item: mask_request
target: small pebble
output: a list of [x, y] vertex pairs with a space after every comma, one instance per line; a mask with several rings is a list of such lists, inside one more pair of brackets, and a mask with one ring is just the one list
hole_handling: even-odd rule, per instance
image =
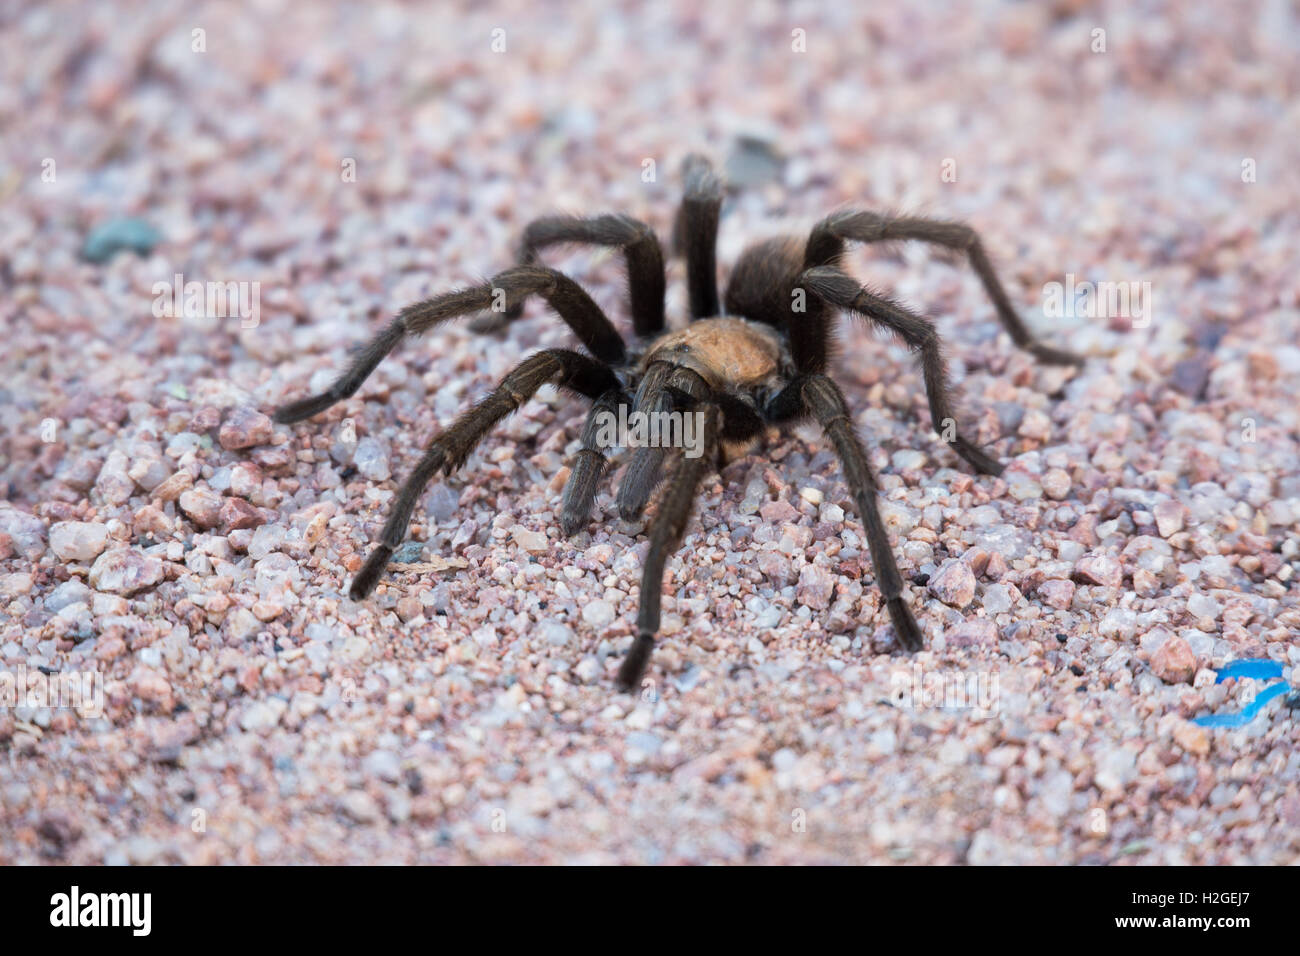
[[83, 522], [60, 522], [51, 526], [49, 537], [50, 547], [62, 561], [88, 561], [94, 559], [105, 550], [109, 538], [107, 527], [102, 524]]
[[835, 585], [835, 580], [828, 570], [819, 566], [810, 564], [803, 567], [800, 571], [796, 593], [796, 599], [803, 605], [819, 610], [829, 608]]
[[969, 564], [960, 560], [948, 560], [930, 580], [928, 585], [930, 592], [946, 604], [958, 608], [964, 608], [973, 601], [976, 587], [976, 578]]
[[223, 448], [236, 450], [249, 448], [268, 443], [272, 437], [273, 422], [267, 415], [247, 407], [241, 407], [234, 410], [221, 425], [218, 437], [219, 443]]
[[89, 574], [89, 584], [97, 590], [125, 595], [130, 595], [155, 586], [164, 579], [164, 570], [162, 562], [131, 547], [118, 547], [106, 551], [94, 562]]
[[389, 460], [387, 454], [382, 445], [374, 438], [368, 436], [358, 441], [353, 459], [353, 464], [359, 473], [366, 479], [373, 482], [379, 482], [387, 480], [390, 476]]
[[1152, 670], [1166, 683], [1186, 683], [1191, 681], [1197, 670], [1197, 659], [1187, 641], [1180, 636], [1174, 635], [1163, 642], [1153, 655], [1151, 661]]

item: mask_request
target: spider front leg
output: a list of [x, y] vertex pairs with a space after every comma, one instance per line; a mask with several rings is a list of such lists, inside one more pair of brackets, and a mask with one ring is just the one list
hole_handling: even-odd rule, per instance
[[1000, 322], [1018, 347], [1027, 351], [1046, 365], [1081, 365], [1084, 359], [1076, 354], [1041, 343], [1024, 324], [1000, 281], [977, 233], [965, 223], [916, 217], [891, 217], [864, 211], [843, 211], [831, 215], [814, 227], [807, 245], [805, 265], [810, 267], [837, 265], [847, 240], [868, 243], [885, 241], [916, 240], [964, 252], [994, 305]]
[[449, 475], [461, 466], [477, 444], [493, 426], [518, 409], [545, 383], [551, 382], [593, 399], [619, 387], [616, 376], [608, 366], [581, 353], [560, 349], [551, 349], [534, 354], [515, 367], [487, 397], [462, 415], [448, 428], [434, 439], [396, 496], [379, 541], [354, 579], [349, 592], [352, 600], [361, 600], [373, 591], [383, 570], [404, 538], [414, 509], [428, 483], [440, 470]]
[[846, 482], [854, 498], [863, 523], [879, 589], [900, 643], [908, 650], [919, 650], [924, 645], [921, 631], [903, 597], [903, 583], [877, 503], [878, 488], [861, 441], [854, 428], [843, 396], [837, 385], [825, 374], [815, 373], [800, 377], [787, 386], [772, 402], [770, 413], [776, 419], [794, 417], [801, 411], [812, 413], [832, 442], [843, 469]]
[[1005, 467], [956, 431], [956, 416], [950, 398], [945, 363], [938, 334], [932, 322], [888, 298], [867, 290], [846, 274], [834, 267], [818, 267], [806, 271], [799, 278], [799, 285], [805, 287], [821, 300], [834, 307], [846, 310], [863, 317], [875, 325], [896, 333], [914, 350], [920, 353], [933, 430], [960, 456], [980, 473], [1000, 475]]
[[660, 624], [661, 594], [666, 561], [681, 541], [701, 482], [716, 463], [720, 411], [716, 405], [708, 404], [693, 410], [704, 413], [701, 452], [697, 457], [681, 456], [673, 470], [656, 515], [650, 526], [650, 543], [643, 568], [638, 616], [638, 632], [619, 670], [617, 681], [621, 690], [630, 691], [638, 685], [649, 659]]
[[[670, 451], [666, 448], [655, 444], [633, 449], [629, 462], [616, 492], [616, 502], [620, 518], [627, 522], [634, 522], [640, 518], [655, 488], [661, 482], [663, 465]], [[648, 368], [637, 389], [633, 406], [633, 412], [650, 416], [671, 412], [675, 406], [667, 384], [673, 369], [668, 363], [656, 362]]]
[[603, 394], [592, 407], [585, 422], [581, 442], [582, 446], [578, 452], [563, 491], [560, 519], [561, 529], [567, 537], [578, 533], [589, 519], [598, 489], [599, 481], [607, 465], [606, 450], [598, 440], [604, 416], [609, 415], [617, 416], [619, 406], [628, 404], [628, 398], [621, 388], [611, 390]]

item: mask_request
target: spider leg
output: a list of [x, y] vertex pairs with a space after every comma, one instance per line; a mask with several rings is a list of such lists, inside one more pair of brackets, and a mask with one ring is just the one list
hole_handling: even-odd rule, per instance
[[768, 412], [776, 420], [811, 412], [832, 441], [844, 471], [846, 482], [855, 499], [863, 523], [879, 589], [883, 597], [895, 631], [902, 645], [910, 650], [919, 650], [923, 645], [922, 634], [902, 595], [903, 583], [877, 503], [878, 488], [861, 441], [852, 423], [843, 395], [834, 381], [819, 372], [798, 377], [773, 399]]
[[617, 680], [620, 688], [628, 692], [637, 686], [648, 662], [660, 624], [661, 596], [666, 560], [681, 541], [700, 485], [704, 477], [715, 465], [719, 412], [716, 405], [705, 403], [698, 409], [704, 411], [703, 450], [697, 457], [682, 456], [674, 469], [656, 515], [650, 527], [650, 542], [643, 568], [638, 616], [638, 633], [620, 667]]
[[[685, 412], [711, 393], [709, 387], [693, 370], [663, 362], [655, 362], [647, 370], [636, 395], [635, 412], [648, 416], [665, 416], [674, 411]], [[665, 462], [677, 451], [660, 443], [645, 445], [634, 450], [616, 495], [620, 517], [625, 521], [636, 521], [642, 515], [652, 493], [661, 481]], [[716, 401], [716, 397], [709, 397], [709, 401]]]
[[838, 264], [846, 240], [866, 243], [897, 240], [918, 240], [965, 253], [972, 267], [984, 286], [995, 307], [999, 320], [1017, 346], [1029, 352], [1042, 362], [1055, 365], [1080, 365], [1084, 360], [1081, 356], [1040, 343], [1024, 324], [1001, 283], [977, 233], [965, 223], [914, 217], [891, 217], [864, 211], [847, 211], [833, 214], [814, 226], [808, 242], [805, 263], [808, 268]]
[[389, 352], [408, 335], [418, 335], [448, 320], [472, 313], [506, 307], [534, 294], [541, 295], [595, 357], [606, 364], [621, 365], [626, 361], [626, 348], [622, 338], [600, 308], [576, 282], [558, 271], [538, 266], [520, 266], [501, 272], [485, 284], [451, 292], [405, 307], [390, 324], [365, 346], [335, 383], [322, 394], [289, 403], [276, 410], [273, 416], [278, 423], [291, 423], [311, 417], [354, 393]]
[[[663, 332], [666, 279], [663, 254], [658, 239], [650, 225], [620, 213], [590, 217], [556, 216], [540, 218], [526, 226], [520, 245], [519, 264], [538, 265], [540, 251], [549, 246], [569, 243], [621, 248], [625, 258], [634, 331], [642, 338]], [[477, 331], [495, 331], [521, 316], [524, 307], [521, 302], [513, 304], [503, 313], [494, 313], [474, 321], [470, 326]]]
[[449, 427], [435, 438], [399, 490], [377, 544], [354, 579], [349, 592], [352, 600], [361, 600], [373, 591], [385, 566], [404, 537], [414, 509], [426, 486], [438, 471], [450, 474], [461, 466], [477, 444], [493, 426], [518, 409], [544, 384], [549, 382], [594, 399], [619, 386], [613, 371], [593, 358], [571, 350], [551, 349], [531, 355], [514, 368], [488, 396], [458, 417]]
[[716, 394], [715, 399], [721, 410], [723, 418], [719, 440], [725, 445], [731, 443], [744, 447], [762, 434], [767, 429], [767, 423], [751, 402], [736, 395], [724, 392]]
[[[639, 519], [654, 489], [660, 483], [663, 464], [669, 451], [666, 447], [649, 445], [633, 449], [625, 472], [616, 492], [616, 501], [620, 517], [629, 522]], [[638, 388], [633, 405], [635, 413], [648, 416], [671, 412], [674, 406], [673, 397], [666, 387], [672, 368], [668, 363], [656, 362], [649, 367]]]
[[[949, 443], [955, 452], [981, 473], [997, 475], [1002, 473], [1004, 466], [956, 431], [956, 419], [949, 396], [950, 389], [939, 336], [932, 322], [887, 297], [871, 292], [836, 267], [822, 266], [805, 271], [798, 281], [825, 303], [862, 316], [875, 325], [897, 333], [912, 349], [920, 353], [933, 428], [940, 437]], [[825, 354], [830, 329], [823, 322], [820, 329], [814, 324], [790, 336], [797, 368], [803, 351]], [[808, 341], [820, 333], [823, 342]]]
[[706, 157], [692, 153], [686, 158], [683, 168], [685, 183], [684, 197], [674, 224], [674, 252], [685, 257], [690, 308], [693, 320], [720, 315], [717, 281], [716, 244], [723, 194], [722, 183]]
[[599, 481], [607, 465], [605, 449], [598, 439], [603, 414], [617, 416], [619, 406], [631, 404], [622, 389], [611, 389], [600, 396], [591, 409], [585, 423], [579, 451], [563, 491], [560, 519], [561, 528], [566, 536], [573, 536], [587, 523], [596, 497]]

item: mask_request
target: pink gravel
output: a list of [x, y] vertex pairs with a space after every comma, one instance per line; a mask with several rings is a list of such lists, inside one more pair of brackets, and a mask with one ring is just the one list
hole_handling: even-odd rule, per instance
[[[0, 863], [533, 862], [1287, 863], [1300, 851], [1300, 731], [1281, 698], [1242, 729], [1205, 729], [1190, 718], [1240, 709], [1255, 682], [1214, 684], [1214, 670], [1241, 657], [1300, 662], [1300, 347], [1300, 24], [1286, 3], [885, 5], [661, 4], [567, 9], [532, 4], [202, 6], [190, 12], [151, 0], [67, 11], [37, 4], [0, 21], [0, 316], [0, 675], [88, 674], [104, 694], [99, 711], [0, 700]], [[262, 413], [323, 384], [397, 307], [502, 269], [525, 222], [548, 211], [628, 211], [669, 234], [683, 155], [706, 150], [743, 182], [724, 211], [719, 256], [724, 273], [750, 240], [795, 231], [844, 203], [962, 218], [980, 230], [1020, 310], [1045, 339], [1089, 356], [1082, 371], [1040, 368], [1009, 344], [971, 270], [919, 247], [853, 251], [852, 271], [937, 317], [974, 435], [1009, 464], [1001, 479], [969, 475], [929, 430], [920, 378], [905, 350], [848, 327], [836, 367], [882, 480], [883, 507], [928, 649], [896, 657], [859, 522], [826, 441], [801, 426], [706, 481], [697, 517], [668, 569], [663, 635], [641, 698], [614, 693], [612, 675], [632, 633], [645, 537], [616, 518], [607, 487], [588, 531], [562, 539], [555, 511], [584, 410], [550, 391], [530, 403], [425, 499], [402, 556], [369, 602], [351, 603], [344, 591], [422, 445], [531, 349], [568, 339], [535, 305], [504, 339], [479, 339], [461, 325], [399, 349], [354, 397], [307, 424], [275, 427]], [[1050, 283], [1149, 282], [1147, 316], [1049, 315]], [[259, 315], [158, 315], [159, 291], [185, 280], [259, 284]], [[162, 233], [154, 251], [90, 265], [79, 254], [93, 227], [130, 215]], [[623, 324], [628, 321], [617, 257], [578, 251], [551, 256]], [[686, 293], [675, 261], [668, 309], [680, 322]]]

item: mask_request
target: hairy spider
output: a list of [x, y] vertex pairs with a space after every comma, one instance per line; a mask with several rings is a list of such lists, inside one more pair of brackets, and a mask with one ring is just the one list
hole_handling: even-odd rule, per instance
[[[896, 334], [919, 354], [933, 428], [975, 471], [997, 475], [1003, 466], [957, 431], [939, 337], [931, 321], [884, 295], [871, 291], [840, 269], [847, 242], [918, 240], [965, 253], [995, 305], [998, 318], [1016, 345], [1048, 364], [1079, 364], [1078, 356], [1038, 343], [1018, 316], [974, 230], [961, 223], [851, 211], [836, 212], [814, 225], [807, 239], [773, 239], [743, 251], [719, 304], [714, 252], [724, 189], [705, 158], [693, 154], [684, 162], [685, 192], [674, 226], [674, 250], [685, 258], [691, 324], [674, 331], [665, 327], [665, 269], [660, 243], [649, 225], [624, 215], [540, 218], [525, 228], [518, 265], [481, 284], [408, 306], [364, 348], [327, 392], [282, 406], [274, 419], [286, 424], [311, 417], [352, 394], [399, 341], [457, 317], [480, 313], [478, 328], [501, 327], [519, 316], [528, 296], [541, 295], [587, 350], [545, 349], [527, 357], [490, 394], [434, 438], [397, 495], [379, 540], [350, 586], [352, 600], [368, 597], [405, 533], [414, 509], [431, 478], [457, 470], [484, 436], [548, 382], [593, 402], [562, 498], [560, 524], [568, 536], [586, 526], [608, 458], [597, 425], [619, 411], [699, 413], [704, 454], [674, 454], [664, 447], [635, 447], [615, 497], [622, 518], [637, 520], [666, 470], [667, 486], [648, 530], [650, 542], [642, 574], [637, 631], [617, 676], [624, 690], [639, 684], [658, 632], [664, 563], [682, 538], [698, 488], [712, 468], [749, 448], [769, 425], [813, 417], [831, 440], [864, 526], [877, 581], [899, 642], [910, 651], [922, 647], [922, 634], [903, 596], [903, 584], [876, 502], [877, 486], [841, 391], [827, 373], [835, 332], [832, 319], [842, 310]], [[618, 248], [626, 259], [634, 342], [631, 349], [602, 310], [574, 280], [539, 263], [539, 251], [565, 242]]]

